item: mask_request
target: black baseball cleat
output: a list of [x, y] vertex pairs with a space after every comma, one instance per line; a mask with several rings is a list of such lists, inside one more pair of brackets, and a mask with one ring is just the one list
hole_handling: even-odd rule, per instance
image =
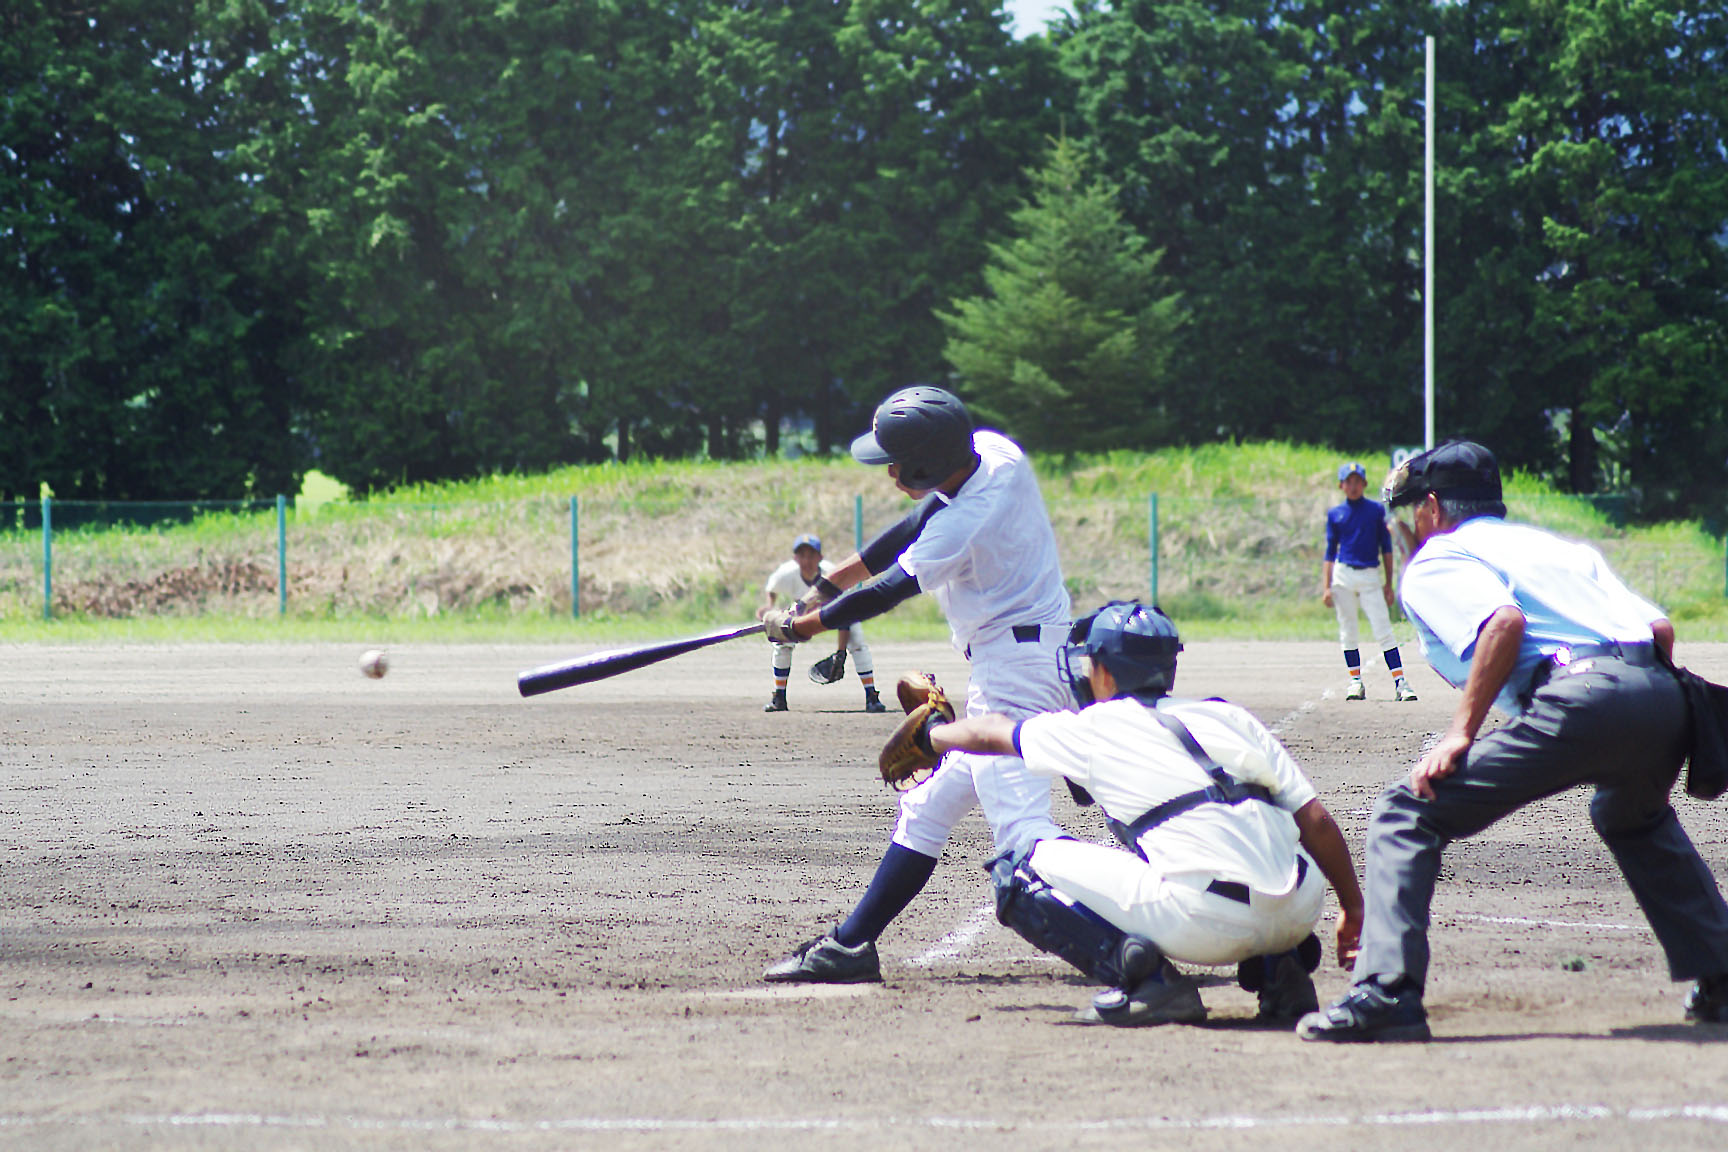
[[801, 945], [792, 955], [767, 969], [763, 978], [769, 982], [850, 984], [882, 981], [880, 963], [874, 940], [849, 949], [829, 934]]
[[884, 713], [886, 709], [876, 689], [872, 688], [865, 690], [865, 697], [864, 710], [868, 713], [877, 714]]
[[1074, 1017], [1076, 1023], [1091, 1025], [1102, 1024], [1118, 1027], [1140, 1027], [1171, 1023], [1201, 1023], [1206, 1019], [1207, 1011], [1200, 997], [1197, 983], [1160, 957], [1157, 969], [1129, 989], [1111, 988], [1097, 994], [1089, 1006]]
[[1317, 1012], [1319, 1005], [1310, 970], [1298, 949], [1281, 953], [1251, 958], [1238, 966], [1238, 984], [1246, 990], [1256, 992], [1258, 997], [1257, 1020], [1263, 1024], [1289, 1028], [1307, 1014]]
[[1699, 1023], [1728, 1023], [1728, 972], [1703, 978], [1697, 981], [1685, 1000], [1685, 1019]]
[[1305, 1041], [1343, 1042], [1397, 1042], [1428, 1041], [1431, 1036], [1419, 990], [1410, 987], [1392, 991], [1371, 978], [1353, 986], [1349, 993], [1325, 1009], [1304, 1015], [1296, 1026], [1296, 1036]]
[[763, 706], [764, 713], [783, 712], [788, 711], [787, 697], [785, 690], [775, 690], [769, 702]]

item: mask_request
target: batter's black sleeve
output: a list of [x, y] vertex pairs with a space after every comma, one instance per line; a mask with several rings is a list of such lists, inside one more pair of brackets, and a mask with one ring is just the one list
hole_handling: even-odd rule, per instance
[[867, 570], [873, 574], [884, 573], [918, 536], [929, 519], [945, 505], [934, 493], [915, 504], [907, 516], [881, 533], [862, 548], [859, 555]]
[[838, 598], [821, 608], [818, 615], [824, 627], [831, 630], [845, 629], [881, 614], [921, 592], [919, 582], [895, 562], [883, 573], [855, 586]]

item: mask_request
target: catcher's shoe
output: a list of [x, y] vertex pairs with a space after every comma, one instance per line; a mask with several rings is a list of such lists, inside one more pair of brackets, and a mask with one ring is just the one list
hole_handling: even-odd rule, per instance
[[880, 962], [874, 941], [868, 941], [853, 948], [842, 945], [830, 934], [803, 944], [790, 956], [767, 969], [763, 978], [769, 982], [849, 984], [881, 981]]
[[1419, 699], [1417, 695], [1404, 678], [1399, 678], [1395, 685], [1395, 692], [1396, 700], [1400, 702], [1413, 702]]
[[1296, 1036], [1306, 1041], [1347, 1042], [1394, 1042], [1427, 1041], [1431, 1036], [1419, 990], [1408, 988], [1392, 991], [1372, 978], [1353, 986], [1349, 993], [1325, 1009], [1304, 1015], [1296, 1026]]
[[1182, 974], [1167, 960], [1163, 960], [1158, 969], [1127, 990], [1117, 988], [1107, 989], [1094, 997], [1090, 1006], [1075, 1015], [1075, 1022], [1082, 1024], [1105, 1024], [1117, 1027], [1136, 1027], [1172, 1023], [1202, 1023], [1207, 1013], [1194, 980]]
[[1301, 1018], [1318, 1010], [1317, 994], [1309, 971], [1295, 950], [1275, 955], [1255, 958], [1262, 966], [1262, 979], [1257, 989], [1258, 999], [1257, 1020], [1265, 1024], [1291, 1027]]
[[1360, 679], [1355, 679], [1345, 694], [1344, 699], [1353, 701], [1366, 699], [1366, 692], [1365, 683]]
[[774, 690], [769, 702], [763, 706], [764, 713], [783, 712], [788, 711], [787, 696], [785, 690]]
[[1728, 972], [1698, 979], [1685, 1001], [1685, 1019], [1700, 1023], [1728, 1023]]
[[864, 709], [867, 713], [878, 714], [886, 712], [886, 708], [880, 698], [878, 691], [873, 688], [865, 689], [865, 696]]

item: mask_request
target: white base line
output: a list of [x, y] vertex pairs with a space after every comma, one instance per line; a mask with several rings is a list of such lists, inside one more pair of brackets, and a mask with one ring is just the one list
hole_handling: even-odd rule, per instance
[[1550, 920], [1520, 917], [1437, 913], [1435, 919], [1464, 920], [1490, 924], [1563, 929], [1584, 929], [1605, 931], [1650, 932], [1648, 925], [1616, 924], [1612, 923]]
[[993, 905], [984, 905], [973, 911], [959, 926], [942, 937], [925, 952], [906, 961], [909, 966], [923, 967], [945, 960], [954, 959], [970, 948], [977, 938], [986, 931], [995, 918]]
[[1728, 1124], [1728, 1104], [1702, 1104], [1661, 1108], [1618, 1108], [1596, 1105], [1517, 1106], [1468, 1110], [1296, 1116], [1219, 1115], [1186, 1119], [1156, 1116], [1090, 1121], [1030, 1120], [931, 1116], [870, 1119], [810, 1118], [769, 1119], [765, 1118], [678, 1119], [641, 1117], [581, 1117], [520, 1121], [450, 1117], [422, 1119], [232, 1113], [27, 1116], [0, 1114], [0, 1128], [112, 1127], [155, 1128], [280, 1129], [417, 1132], [541, 1133], [545, 1132], [798, 1131], [875, 1132], [891, 1128], [994, 1131], [1204, 1131], [1327, 1127], [1362, 1128], [1496, 1124], [1699, 1121]]

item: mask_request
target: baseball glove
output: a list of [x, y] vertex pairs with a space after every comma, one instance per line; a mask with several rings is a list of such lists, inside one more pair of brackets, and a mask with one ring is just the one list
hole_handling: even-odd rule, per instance
[[882, 749], [879, 759], [879, 769], [884, 781], [896, 790], [903, 790], [917, 783], [935, 769], [940, 760], [931, 743], [930, 733], [933, 728], [955, 720], [955, 710], [933, 677], [926, 673], [909, 673], [902, 676], [896, 686], [897, 695], [907, 715]]
[[847, 653], [845, 649], [839, 649], [826, 657], [813, 663], [809, 670], [809, 677], [815, 683], [823, 685], [832, 684], [844, 678]]

